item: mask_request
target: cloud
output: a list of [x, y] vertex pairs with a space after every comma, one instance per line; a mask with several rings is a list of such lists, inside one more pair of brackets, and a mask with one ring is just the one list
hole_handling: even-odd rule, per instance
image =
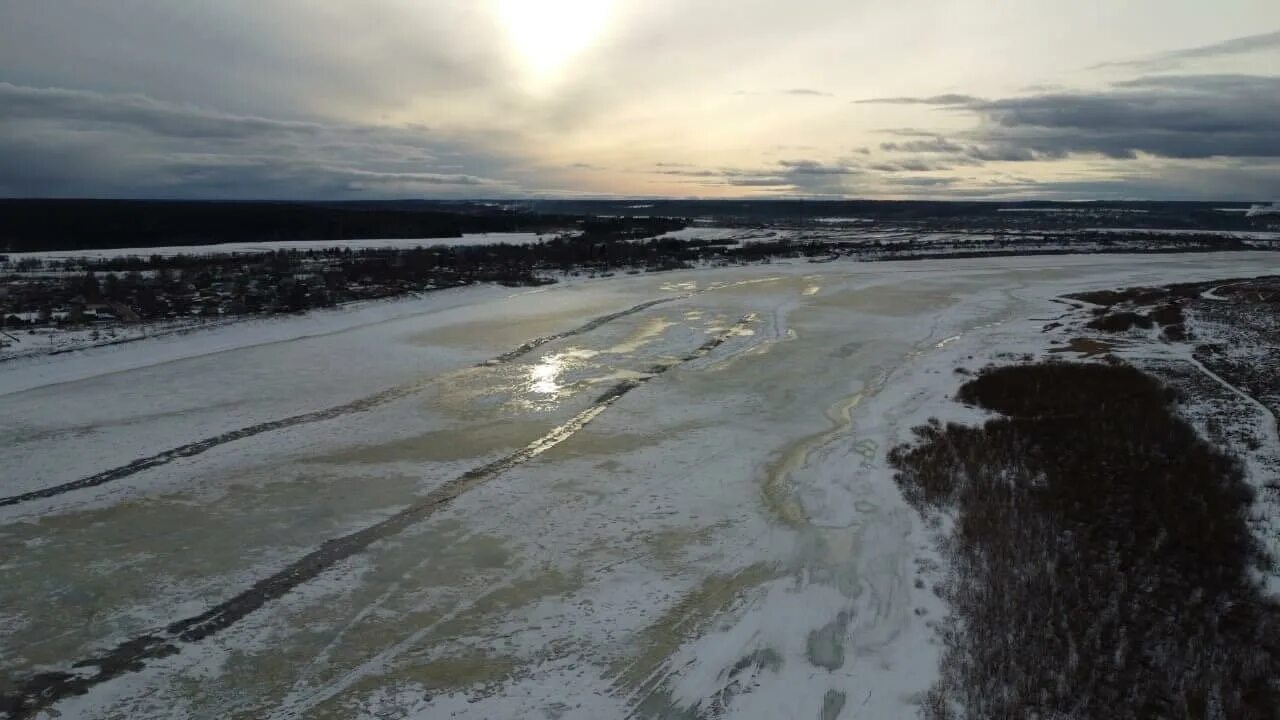
[[0, 183], [0, 195], [211, 197], [330, 198], [414, 195], [426, 192], [443, 195], [510, 194], [519, 190], [511, 181], [497, 179], [516, 166], [491, 148], [481, 151], [465, 140], [438, 134], [418, 125], [382, 126], [317, 122], [230, 114], [186, 104], [171, 103], [136, 94], [113, 94], [56, 88], [34, 88], [0, 82]]
[[745, 97], [756, 96], [776, 95], [798, 97], [818, 97], [827, 98], [836, 97], [831, 93], [809, 88], [792, 88], [775, 91], [765, 92], [738, 90], [733, 93], [736, 96], [741, 96]]
[[769, 187], [781, 189], [794, 189], [792, 185], [785, 177], [779, 176], [762, 176], [760, 177], [730, 177], [726, 178], [724, 184], [740, 187]]
[[982, 99], [974, 96], [961, 94], [944, 94], [926, 97], [890, 97], [855, 100], [853, 104], [888, 104], [911, 105], [958, 106], [967, 106], [983, 103]]
[[893, 179], [894, 184], [899, 186], [929, 188], [943, 187], [953, 185], [959, 181], [955, 178], [947, 177], [902, 177]]
[[687, 178], [693, 183], [707, 187], [773, 188], [779, 191], [812, 197], [821, 196], [845, 196], [851, 191], [851, 180], [865, 174], [864, 170], [845, 162], [830, 163], [809, 159], [781, 160], [775, 165], [755, 169], [729, 168], [718, 169], [696, 168], [662, 169], [657, 174]]
[[928, 140], [916, 140], [898, 143], [894, 142], [881, 144], [881, 150], [888, 152], [929, 153], [960, 153], [965, 151], [965, 147], [938, 136]]
[[857, 170], [843, 164], [832, 165], [812, 160], [785, 160], [778, 163], [790, 173], [801, 175], [848, 175], [857, 174]]
[[1056, 93], [1003, 99], [968, 106], [982, 120], [979, 128], [968, 135], [982, 144], [982, 151], [993, 156], [1012, 155], [1025, 159], [1058, 158], [1073, 154], [1092, 153], [1118, 159], [1133, 159], [1140, 153], [1164, 158], [1280, 157], [1280, 77], [1240, 75], [1144, 77], [1114, 84], [1111, 88], [1095, 92]]
[[830, 93], [813, 89], [805, 88], [794, 88], [782, 91], [782, 94], [796, 96], [830, 97], [834, 97], [834, 95]]
[[342, 167], [328, 167], [320, 165], [311, 165], [306, 168], [326, 173], [331, 177], [347, 177], [353, 184], [366, 184], [370, 186], [385, 184], [405, 186], [422, 185], [455, 185], [476, 186], [495, 185], [494, 181], [467, 175], [449, 175], [433, 173], [391, 172], [378, 172]]
[[1280, 158], [1280, 77], [1248, 75], [1165, 75], [1124, 80], [1097, 91], [1056, 92], [980, 101], [972, 99], [956, 109], [973, 114], [978, 126], [946, 138], [912, 129], [890, 131], [909, 140], [881, 143], [883, 152], [926, 155], [933, 159], [880, 163], [873, 169], [902, 171], [944, 168], [939, 159], [954, 164], [1049, 161], [1080, 155], [1098, 155], [1115, 160], [1132, 160], [1142, 156], [1177, 159], [1242, 158]]
[[1270, 51], [1280, 51], [1280, 31], [1240, 37], [1207, 45], [1167, 52], [1133, 60], [1110, 62], [1094, 65], [1090, 69], [1110, 69], [1115, 68], [1137, 70], [1166, 70], [1176, 68], [1190, 61]]
[[[978, 165], [990, 161], [1032, 160], [1036, 157], [1031, 151], [1005, 146], [988, 146], [959, 143], [940, 136], [936, 136], [926, 139], [916, 139], [900, 142], [881, 143], [880, 148], [884, 153], [926, 156], [924, 158], [900, 159], [872, 164], [870, 168], [884, 172], [922, 172], [949, 169], [953, 167]], [[913, 134], [908, 137], [917, 137]]]
[[1117, 172], [1094, 178], [1063, 180], [1059, 179], [1042, 180], [1020, 177], [989, 179], [964, 186], [948, 188], [948, 195], [959, 196], [1005, 198], [1131, 200], [1153, 199], [1210, 201], [1217, 200], [1249, 200], [1276, 196], [1280, 191], [1280, 165], [1226, 166], [1193, 162], [1184, 164]]
[[913, 172], [930, 172], [950, 169], [957, 165], [973, 165], [976, 161], [962, 157], [958, 157], [949, 162], [944, 162], [914, 159], [874, 163], [867, 167], [872, 170], [889, 173]]
[[204, 110], [195, 107], [159, 102], [141, 95], [110, 95], [93, 92], [55, 88], [31, 88], [0, 82], [0, 120], [32, 120], [59, 119], [85, 125], [114, 125], [132, 127], [168, 137], [183, 138], [243, 138], [268, 134], [291, 135], [316, 135], [325, 128], [317, 123], [274, 120], [260, 117], [240, 116]]
[[[1221, 74], [1146, 76], [1117, 81], [1096, 90], [1052, 91], [985, 100], [963, 95], [944, 99], [947, 103], [965, 101], [949, 107], [974, 119], [972, 128], [939, 133], [909, 127], [884, 131], [899, 138], [879, 145], [880, 152], [888, 155], [864, 166], [867, 171], [883, 174], [874, 180], [882, 187], [933, 187], [951, 197], [1142, 198], [1208, 199], [1265, 198], [1280, 190], [1280, 82], [1280, 76]], [[1076, 180], [990, 180], [1001, 173], [989, 167], [973, 182], [910, 175], [992, 163], [1036, 163], [1046, 170], [1036, 174], [1054, 176], [1053, 164], [1074, 159], [1087, 159], [1089, 165], [1069, 165]]]
[[682, 177], [701, 178], [720, 178], [733, 176], [736, 172], [731, 170], [685, 169], [676, 169], [674, 170], [664, 170], [658, 171], [658, 174]]
[[808, 159], [779, 161], [779, 165], [782, 169], [781, 175], [786, 182], [786, 186], [792, 193], [809, 197], [829, 196], [834, 197], [843, 197], [851, 194], [865, 177], [865, 171], [847, 161], [841, 161], [830, 163]]
[[402, 107], [407, 99], [509, 86], [500, 44], [475, 41], [482, 30], [493, 27], [484, 2], [370, 0], [358, 4], [309, 0], [184, 0], [181, 8], [147, 0], [122, 4], [80, 0], [57, 3], [6, 2], [0, 38], [0, 64], [6, 80], [28, 86], [78, 87], [110, 92], [141, 91], [150, 96], [262, 115], [369, 117], [370, 107], [380, 111]]
[[997, 142], [979, 132], [973, 134], [988, 142], [987, 146], [968, 146], [963, 153], [968, 157], [980, 162], [1027, 162], [1039, 160], [1051, 160], [1065, 157], [1065, 152], [1051, 152], [1044, 149], [1035, 150], [1029, 147], [1023, 147], [1011, 142]]
[[876, 132], [897, 137], [916, 138], [935, 138], [939, 136], [939, 131], [935, 129], [931, 130], [916, 128], [880, 128]]

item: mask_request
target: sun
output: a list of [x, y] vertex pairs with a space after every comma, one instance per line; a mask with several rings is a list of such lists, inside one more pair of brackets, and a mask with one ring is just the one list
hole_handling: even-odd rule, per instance
[[496, 12], [516, 56], [531, 79], [541, 84], [552, 81], [562, 74], [568, 63], [597, 41], [607, 26], [613, 0], [493, 0]]

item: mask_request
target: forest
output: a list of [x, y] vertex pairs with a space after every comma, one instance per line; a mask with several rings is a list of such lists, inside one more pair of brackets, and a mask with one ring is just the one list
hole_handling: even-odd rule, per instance
[[215, 244], [219, 243], [297, 240], [342, 240], [372, 238], [447, 238], [476, 233], [555, 230], [572, 225], [581, 218], [496, 209], [481, 213], [459, 213], [419, 207], [407, 208], [343, 204], [299, 203], [75, 200], [0, 200], [0, 252], [12, 252]]
[[890, 454], [904, 497], [939, 528], [941, 513], [956, 518], [944, 544], [952, 572], [937, 589], [955, 613], [945, 629], [942, 678], [926, 705], [927, 718], [977, 717], [1170, 718], [1273, 718], [1280, 701], [1280, 685], [1273, 670], [1280, 665], [1280, 607], [1263, 593], [1253, 572], [1270, 562], [1244, 520], [1254, 494], [1237, 459], [1205, 441], [1174, 409], [1179, 394], [1130, 365], [1050, 362], [988, 369], [961, 387], [956, 399], [997, 414], [981, 426], [928, 424], [916, 430], [917, 441]]

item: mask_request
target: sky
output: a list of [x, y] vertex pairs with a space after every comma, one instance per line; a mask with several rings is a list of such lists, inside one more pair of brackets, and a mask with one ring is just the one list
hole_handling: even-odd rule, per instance
[[1280, 200], [1280, 2], [1269, 0], [661, 0], [0, 0], [0, 196], [314, 199], [588, 197]]

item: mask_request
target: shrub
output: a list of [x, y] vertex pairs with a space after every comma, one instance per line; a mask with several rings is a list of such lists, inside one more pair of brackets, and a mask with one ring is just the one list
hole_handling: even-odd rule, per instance
[[1153, 320], [1147, 316], [1132, 312], [1117, 312], [1099, 317], [1087, 324], [1088, 328], [1106, 332], [1124, 332], [1134, 328], [1151, 329], [1154, 325]]
[[951, 716], [939, 696], [956, 701], [972, 718], [1274, 718], [1280, 705], [1280, 608], [1262, 594], [1248, 571], [1266, 560], [1243, 520], [1252, 495], [1238, 463], [1206, 443], [1169, 408], [1173, 394], [1152, 378], [1128, 366], [1052, 363], [989, 369], [960, 389], [960, 399], [1003, 414], [979, 427], [931, 423], [916, 430], [917, 443], [895, 449], [890, 456], [905, 498], [925, 514], [944, 509], [956, 513], [954, 532], [945, 545], [953, 570], [943, 589], [955, 618], [945, 638], [942, 678], [922, 712], [931, 719]]
[[1181, 306], [1177, 304], [1168, 304], [1158, 308], [1150, 313], [1151, 319], [1163, 326], [1182, 325], [1185, 321], [1185, 317]]

